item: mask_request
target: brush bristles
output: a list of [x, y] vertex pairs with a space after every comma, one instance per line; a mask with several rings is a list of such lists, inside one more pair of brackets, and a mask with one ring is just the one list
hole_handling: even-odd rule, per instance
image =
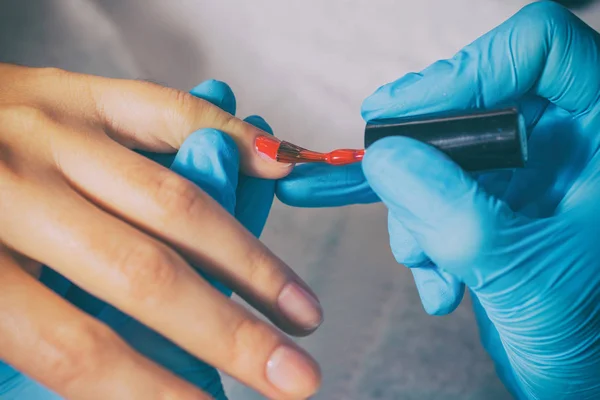
[[302, 158], [302, 152], [307, 150], [306, 149], [286, 141], [282, 141], [279, 146], [277, 153], [277, 161], [282, 162], [287, 162], [292, 163], [301, 162]]

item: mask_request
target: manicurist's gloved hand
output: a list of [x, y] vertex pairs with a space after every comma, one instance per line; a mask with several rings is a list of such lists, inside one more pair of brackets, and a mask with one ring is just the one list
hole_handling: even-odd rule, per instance
[[470, 176], [434, 148], [407, 138], [388, 138], [375, 143], [368, 151], [363, 164], [364, 173], [375, 194], [366, 189], [358, 167], [298, 169], [279, 184], [278, 195], [290, 204], [315, 206], [374, 201], [376, 195], [388, 206], [391, 247], [398, 261], [412, 267], [424, 305], [432, 313], [448, 313], [460, 302], [462, 281], [471, 289], [483, 344], [493, 358], [501, 378], [518, 399], [591, 399], [600, 398], [600, 248], [596, 243], [600, 233], [600, 160], [598, 153], [600, 142], [600, 73], [597, 67], [600, 57], [600, 36], [564, 8], [549, 1], [527, 6], [513, 18], [460, 51], [454, 58], [437, 62], [420, 73], [410, 74], [379, 89], [364, 102], [363, 113], [366, 120], [474, 108], [494, 108], [516, 102], [520, 105], [529, 127], [529, 161], [526, 169]]
[[[203, 360], [272, 398], [303, 398], [315, 392], [320, 376], [315, 362], [286, 337], [225, 296], [234, 290], [286, 331], [293, 334], [309, 334], [320, 322], [320, 307], [295, 274], [256, 239], [264, 223], [272, 197], [272, 182], [245, 176], [272, 178], [286, 174], [290, 168], [262, 160], [254, 151], [254, 137], [269, 127], [256, 117], [242, 122], [210, 102], [232, 111], [235, 100], [229, 89], [215, 82], [199, 86], [190, 95], [144, 82], [113, 80], [53, 70], [38, 70], [1, 64], [0, 120], [0, 273], [0, 356], [6, 363], [0, 367], [0, 397], [24, 399], [85, 398], [208, 398], [207, 392], [223, 399], [217, 371], [197, 360]], [[179, 149], [171, 171], [141, 156], [130, 149], [169, 153], [169, 149]], [[40, 261], [53, 267], [41, 270]]]

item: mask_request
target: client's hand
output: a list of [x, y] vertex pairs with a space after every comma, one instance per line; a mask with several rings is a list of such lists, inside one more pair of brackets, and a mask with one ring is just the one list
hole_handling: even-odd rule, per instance
[[[196, 387], [137, 353], [131, 346], [190, 381], [218, 393], [218, 379], [196, 359], [206, 361], [272, 398], [294, 398], [310, 396], [318, 385], [318, 366], [300, 349], [275, 330], [218, 292], [188, 266], [188, 262], [236, 291], [285, 330], [294, 334], [307, 334], [319, 324], [320, 308], [312, 295], [302, 289], [300, 279], [231, 216], [239, 161], [248, 173], [272, 177], [287, 173], [281, 166], [268, 166], [253, 155], [253, 135], [265, 133], [202, 100], [151, 84], [83, 76], [60, 71], [1, 66], [4, 73], [0, 94], [0, 204], [0, 264], [2, 273], [0, 297], [0, 356], [9, 364], [63, 396], [70, 398], [206, 398]], [[177, 133], [177, 129], [219, 128], [236, 138], [241, 156], [230, 138], [213, 130], [200, 129], [185, 142], [173, 166], [176, 172], [184, 172], [202, 188], [125, 148], [166, 151], [188, 135]], [[21, 398], [51, 395], [7, 365], [0, 369], [1, 390]], [[239, 219], [256, 234], [261, 228], [268, 209], [263, 205], [252, 214], [253, 201], [239, 201]], [[42, 282], [80, 306], [87, 315], [35, 281], [40, 272], [38, 260], [54, 267], [43, 271]], [[238, 194], [243, 198], [271, 199], [243, 186], [257, 187], [252, 179], [244, 177]], [[83, 290], [111, 303], [110, 307], [88, 296]], [[212, 100], [214, 86], [202, 96]], [[211, 197], [217, 198], [228, 210], [222, 209]], [[83, 289], [72, 286], [62, 275]]]

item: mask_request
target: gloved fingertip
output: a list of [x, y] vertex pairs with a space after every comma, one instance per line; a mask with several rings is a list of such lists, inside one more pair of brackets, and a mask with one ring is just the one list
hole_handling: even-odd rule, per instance
[[296, 166], [288, 176], [277, 181], [276, 193], [279, 200], [290, 206], [310, 208], [319, 207], [336, 207], [353, 204], [367, 204], [380, 201], [377, 195], [372, 191], [363, 174], [361, 167], [359, 163], [346, 166], [334, 166], [322, 164], [307, 164]]
[[391, 211], [388, 215], [388, 227], [390, 235], [390, 242], [393, 255], [399, 263], [411, 268], [423, 307], [429, 315], [445, 315], [451, 313], [460, 303], [464, 293], [464, 285], [456, 277], [441, 270], [435, 265], [423, 251], [411, 233], [407, 230]]
[[284, 204], [294, 207], [309, 207], [313, 204], [311, 194], [312, 189], [310, 181], [303, 183], [301, 179], [294, 175], [294, 170], [299, 167], [295, 167], [292, 173], [282, 180], [276, 181], [275, 193], [278, 199]]
[[256, 115], [252, 115], [245, 118], [244, 121], [272, 135], [274, 135], [273, 130], [269, 124], [260, 116]]
[[465, 288], [463, 283], [457, 278], [450, 274], [440, 270], [433, 265], [427, 268], [415, 268], [411, 269], [424, 310], [430, 315], [437, 316], [447, 315], [453, 312], [460, 304], [464, 295]]
[[235, 96], [229, 85], [221, 81], [212, 79], [203, 82], [193, 88], [190, 92], [194, 96], [205, 100], [211, 103], [229, 113], [235, 116], [237, 105]]

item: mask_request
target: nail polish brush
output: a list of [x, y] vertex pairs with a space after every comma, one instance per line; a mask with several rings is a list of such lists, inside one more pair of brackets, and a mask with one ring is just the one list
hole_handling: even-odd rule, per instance
[[[393, 136], [404, 136], [427, 143], [445, 153], [465, 170], [472, 171], [518, 168], [523, 167], [527, 160], [527, 136], [523, 117], [517, 108], [512, 107], [498, 110], [486, 111], [474, 110], [389, 119], [372, 120], [367, 123], [364, 134], [365, 148], [383, 138]], [[271, 136], [258, 136], [255, 143], [258, 151], [273, 159], [283, 163], [301, 163], [320, 162], [336, 165], [345, 165], [357, 162], [363, 159], [366, 150], [360, 149], [339, 149], [324, 153], [308, 150], [286, 141], [281, 141]]]

